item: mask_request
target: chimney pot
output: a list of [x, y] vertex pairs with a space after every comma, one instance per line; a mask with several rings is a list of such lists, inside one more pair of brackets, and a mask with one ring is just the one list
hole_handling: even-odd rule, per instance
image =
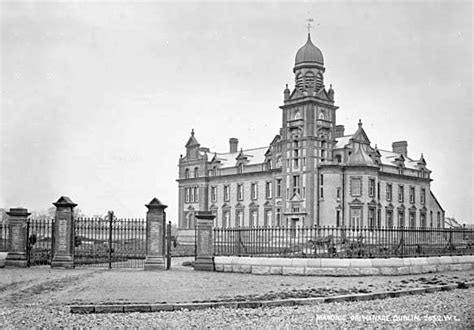
[[238, 139], [236, 138], [230, 138], [229, 141], [229, 152], [232, 153], [236, 153], [238, 149]]
[[345, 129], [344, 125], [336, 125], [335, 128], [335, 138], [339, 138], [343, 136], [344, 136], [345, 130]]
[[392, 143], [392, 150], [394, 153], [401, 154], [405, 157], [407, 157], [407, 141], [396, 141]]

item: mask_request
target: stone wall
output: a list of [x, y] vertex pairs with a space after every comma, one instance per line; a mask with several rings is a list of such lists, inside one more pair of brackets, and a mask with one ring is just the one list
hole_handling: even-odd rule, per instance
[[324, 259], [298, 258], [264, 258], [242, 257], [215, 257], [215, 270], [222, 272], [231, 272], [246, 273], [268, 275], [300, 275], [317, 276], [321, 275], [342, 276], [389, 275], [400, 275], [430, 273], [448, 271], [474, 270], [474, 255], [468, 256], [453, 256], [431, 257], [409, 258], [385, 258], [363, 259], [346, 259], [328, 258]]

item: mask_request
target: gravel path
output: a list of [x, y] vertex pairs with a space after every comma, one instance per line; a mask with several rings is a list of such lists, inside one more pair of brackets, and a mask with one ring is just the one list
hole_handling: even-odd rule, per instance
[[385, 326], [409, 328], [418, 327], [469, 328], [474, 327], [474, 317], [472, 313], [472, 306], [474, 299], [474, 288], [427, 294], [360, 302], [331, 303], [311, 306], [284, 307], [249, 309], [215, 309], [192, 311], [183, 311], [152, 313], [106, 314], [96, 314], [82, 315], [69, 313], [68, 307], [45, 307], [37, 304], [14, 307], [0, 307], [0, 327], [69, 327], [73, 326], [88, 327], [157, 327], [161, 328], [170, 327], [176, 328], [203, 327], [221, 328], [234, 327], [251, 327], [274, 328], [340, 326], [355, 327], [381, 327]]
[[474, 272], [448, 272], [444, 273], [397, 276], [331, 277], [256, 275], [232, 273], [198, 272], [186, 267], [175, 267], [172, 271], [156, 272], [147, 272], [139, 270], [113, 270], [89, 269], [59, 270], [46, 267], [35, 267], [28, 269], [0, 268], [0, 306], [13, 306], [17, 304], [34, 303], [40, 302], [45, 305], [56, 306], [72, 304], [127, 303], [157, 303], [164, 302], [173, 303], [182, 302], [244, 300], [260, 300], [283, 299], [293, 297], [309, 297], [342, 295], [346, 294], [393, 291], [408, 288], [415, 288], [469, 281], [474, 281]]

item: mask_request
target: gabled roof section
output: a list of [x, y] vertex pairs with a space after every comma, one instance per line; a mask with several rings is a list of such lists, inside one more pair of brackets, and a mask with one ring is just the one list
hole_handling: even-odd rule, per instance
[[244, 154], [243, 150], [242, 148], [236, 158], [237, 161], [243, 160], [247, 160], [248, 159], [247, 155]]
[[435, 196], [431, 190], [430, 189], [430, 193], [433, 199], [442, 211], [444, 212], [444, 210]]
[[[263, 147], [259, 148], [240, 150], [247, 158], [246, 166], [247, 165], [260, 164], [265, 162], [265, 153], [268, 149], [268, 147]], [[217, 153], [216, 155], [218, 160], [219, 160], [223, 167], [231, 167], [236, 166], [235, 161], [241, 152], [236, 152], [234, 153]]]
[[349, 145], [349, 141], [352, 139], [353, 135], [345, 135], [347, 136], [343, 136], [336, 139], [337, 141], [335, 147], [335, 149], [340, 149], [344, 148], [348, 143]]
[[362, 127], [362, 123], [360, 119], [359, 121], [358, 125], [358, 129], [354, 134], [351, 139], [352, 140], [360, 143], [369, 144], [370, 146], [370, 141], [367, 135]]
[[323, 87], [317, 92], [316, 93], [316, 97], [317, 97], [324, 100], [328, 101], [332, 101], [326, 91], [324, 87]]
[[191, 136], [185, 146], [187, 148], [199, 147], [200, 145], [194, 136], [194, 129], [192, 129], [191, 134]]
[[420, 158], [417, 163], [419, 166], [426, 166], [427, 163], [426, 162], [424, 158], [423, 153], [422, 153]]

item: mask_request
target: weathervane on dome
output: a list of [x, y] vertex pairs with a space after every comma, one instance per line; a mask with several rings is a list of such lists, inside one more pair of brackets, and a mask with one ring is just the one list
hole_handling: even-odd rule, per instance
[[[313, 27], [311, 23], [314, 23], [314, 19], [310, 17], [308, 17], [309, 18], [305, 21], [309, 22], [307, 24], [308, 34], [310, 34], [311, 30]], [[308, 11], [308, 16], [309, 16], [309, 12]]]

